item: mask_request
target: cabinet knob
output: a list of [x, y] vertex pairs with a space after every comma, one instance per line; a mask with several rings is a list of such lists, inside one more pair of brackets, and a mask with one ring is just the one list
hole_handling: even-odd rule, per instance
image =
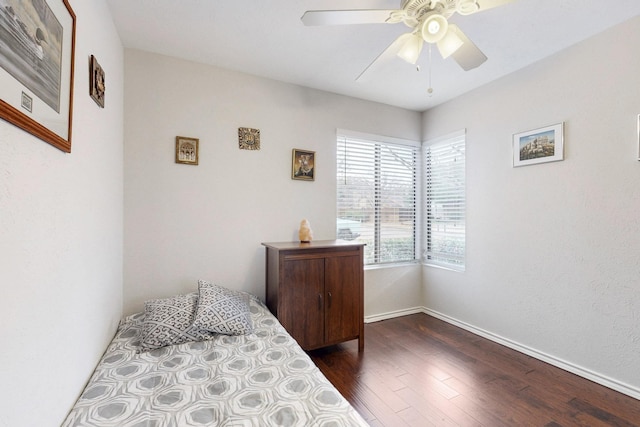
[[332, 293], [330, 292], [328, 292], [328, 308], [331, 308], [332, 298]]
[[318, 297], [319, 309], [322, 309], [322, 294], [318, 294]]

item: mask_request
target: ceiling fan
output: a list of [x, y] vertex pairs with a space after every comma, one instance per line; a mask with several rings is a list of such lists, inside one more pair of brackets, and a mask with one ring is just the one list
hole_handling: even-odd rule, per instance
[[460, 29], [457, 25], [449, 23], [448, 19], [455, 13], [462, 15], [468, 15], [493, 8], [514, 1], [512, 0], [402, 0], [400, 9], [371, 10], [318, 10], [306, 11], [300, 20], [308, 26], [384, 23], [393, 24], [402, 22], [411, 29], [408, 33], [402, 34], [386, 49], [358, 76], [357, 81], [376, 64], [384, 61], [395, 55], [412, 64], [416, 63], [420, 55], [424, 42], [436, 45], [443, 58], [451, 57], [466, 71], [476, 68], [488, 59], [484, 54]]

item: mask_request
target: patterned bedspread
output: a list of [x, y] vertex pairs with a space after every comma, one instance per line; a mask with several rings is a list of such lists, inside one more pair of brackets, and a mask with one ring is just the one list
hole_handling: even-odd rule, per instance
[[258, 299], [252, 297], [250, 305], [254, 329], [253, 334], [238, 336], [219, 335], [210, 340], [170, 346], [144, 353], [137, 353], [144, 314], [140, 313], [123, 319], [114, 338], [96, 369], [89, 383], [65, 421], [62, 427], [81, 426], [155, 427], [210, 426], [333, 426], [368, 426], [359, 415], [328, 381], [277, 320]]

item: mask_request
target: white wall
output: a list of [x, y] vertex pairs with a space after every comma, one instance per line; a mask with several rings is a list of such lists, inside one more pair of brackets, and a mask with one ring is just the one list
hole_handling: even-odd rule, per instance
[[[640, 352], [640, 164], [636, 159], [638, 147], [636, 124], [640, 106], [640, 59], [636, 52], [640, 42], [640, 18], [635, 19], [527, 68], [425, 113], [423, 127], [425, 141], [465, 127], [467, 131], [467, 266], [465, 274], [427, 267], [423, 268], [425, 303], [428, 309], [515, 344], [632, 395], [640, 397], [640, 370], [637, 363]], [[565, 121], [565, 161], [512, 169], [511, 134]]]
[[[195, 290], [198, 278], [206, 278], [232, 288], [246, 290], [264, 298], [264, 249], [260, 242], [296, 240], [300, 219], [308, 218], [317, 240], [335, 238], [335, 148], [336, 128], [340, 128], [419, 141], [421, 117], [420, 113], [305, 88], [223, 69], [134, 50], [125, 50], [125, 228], [124, 297], [126, 314], [141, 310], [146, 299]], [[407, 281], [398, 276], [396, 289], [388, 289], [386, 281], [377, 282], [378, 271], [367, 272], [365, 290], [366, 300], [388, 311], [420, 298], [420, 267], [412, 266], [413, 273]], [[312, 182], [291, 180], [291, 152], [293, 148], [316, 151], [316, 179]], [[174, 163], [176, 135], [200, 138], [199, 166]], [[239, 150], [237, 132], [239, 127], [258, 128], [261, 132], [261, 147], [259, 151]]]
[[[4, 121], [0, 122], [0, 302], [0, 426], [59, 426], [78, 397], [114, 332], [122, 311], [123, 149], [122, 89], [123, 85], [123, 51], [104, 0], [70, 1], [77, 17], [72, 153], [66, 154]], [[106, 109], [100, 109], [88, 95], [88, 58], [95, 54], [105, 71], [107, 80]]]

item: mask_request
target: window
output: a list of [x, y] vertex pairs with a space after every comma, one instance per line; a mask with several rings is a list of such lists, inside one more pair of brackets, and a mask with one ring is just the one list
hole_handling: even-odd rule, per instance
[[337, 235], [339, 239], [355, 240], [365, 243], [365, 265], [405, 262], [416, 260], [417, 230], [417, 210], [419, 193], [418, 186], [420, 155], [420, 145], [413, 142], [343, 131], [339, 131], [337, 139]]
[[424, 243], [423, 262], [450, 268], [461, 271], [465, 270], [465, 213], [466, 209], [465, 192], [465, 130], [435, 140], [426, 142], [423, 147], [424, 177], [423, 181], [424, 197], [423, 213], [425, 222], [423, 239]]

